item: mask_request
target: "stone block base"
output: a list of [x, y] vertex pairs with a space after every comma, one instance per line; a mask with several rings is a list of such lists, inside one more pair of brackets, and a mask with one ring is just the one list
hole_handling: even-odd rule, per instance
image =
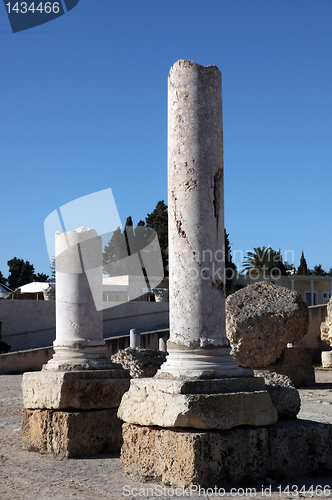
[[117, 409], [75, 412], [71, 411], [36, 410], [22, 409], [21, 440], [24, 448], [29, 450], [52, 455], [59, 458], [67, 458], [89, 456], [105, 453], [119, 453], [122, 443], [122, 422], [117, 416]]
[[285, 375], [289, 377], [295, 387], [307, 387], [315, 385], [315, 372], [313, 366], [307, 365], [300, 365], [296, 366], [292, 365], [274, 365], [269, 365], [261, 370], [279, 373], [281, 375]]
[[92, 370], [60, 372], [55, 371], [27, 372], [23, 375], [22, 387], [24, 407], [31, 409], [87, 410], [96, 410], [118, 408], [124, 393], [129, 389], [130, 379], [129, 371], [121, 369], [110, 370]]
[[264, 379], [258, 377], [240, 378], [178, 380], [158, 378], [132, 379], [129, 391], [124, 394], [119, 408], [118, 415], [124, 422], [141, 425], [167, 427], [190, 427], [200, 429], [227, 429], [244, 424], [248, 425], [261, 426], [272, 424], [277, 421], [277, 413], [265, 388]]
[[284, 478], [305, 474], [332, 473], [331, 441], [332, 437], [332, 425], [299, 420], [297, 421], [283, 421], [271, 426], [261, 427], [243, 427], [222, 431], [199, 431], [191, 429], [169, 429], [128, 424], [123, 424], [123, 446], [121, 452], [121, 461], [125, 472], [146, 479], [150, 478], [174, 486], [187, 486], [197, 484], [203, 487], [226, 486], [234, 487], [245, 481], [260, 481], [277, 474]]
[[321, 356], [322, 366], [326, 368], [331, 368], [332, 366], [332, 351], [323, 351], [321, 354]]

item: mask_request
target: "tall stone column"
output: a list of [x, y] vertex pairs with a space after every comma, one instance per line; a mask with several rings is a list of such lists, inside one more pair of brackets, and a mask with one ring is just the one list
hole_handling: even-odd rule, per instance
[[161, 367], [160, 374], [167, 372], [175, 376], [214, 377], [247, 375], [248, 371], [240, 370], [232, 360], [225, 330], [225, 261], [224, 251], [223, 138], [221, 73], [216, 66], [201, 66], [187, 60], [179, 60], [171, 69], [168, 81], [168, 174], [169, 238], [170, 338], [168, 342], [168, 361]]
[[[253, 376], [252, 370], [240, 369], [231, 357], [225, 333], [224, 240], [223, 203], [223, 153], [221, 75], [219, 70], [214, 66], [203, 67], [192, 62], [180, 60], [172, 67], [169, 77], [169, 140], [168, 151], [169, 185], [169, 250], [170, 272], [170, 336], [167, 361], [161, 367], [154, 378], [132, 380], [129, 391], [123, 396], [118, 415], [125, 422], [131, 425], [171, 427], [188, 427], [203, 429], [227, 429], [239, 425], [267, 425], [276, 421], [277, 415], [264, 385], [264, 379]], [[124, 440], [123, 455], [130, 447], [129, 438]], [[131, 426], [128, 435], [137, 431]]]
[[[95, 230], [82, 227], [74, 231], [64, 232], [60, 231], [56, 233], [56, 337], [54, 344], [55, 355], [44, 367], [45, 370], [115, 369], [119, 366], [112, 363], [110, 359], [106, 358], [105, 347], [105, 342], [103, 338], [103, 312], [96, 309], [95, 302], [102, 300], [102, 241]], [[93, 270], [88, 279], [86, 273]]]

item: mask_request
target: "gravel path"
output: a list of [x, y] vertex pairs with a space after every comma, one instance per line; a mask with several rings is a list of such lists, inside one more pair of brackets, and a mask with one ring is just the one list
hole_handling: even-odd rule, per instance
[[[191, 498], [195, 500], [203, 498], [262, 498], [267, 497], [272, 499], [309, 498], [332, 498], [329, 487], [322, 494], [316, 485], [330, 485], [332, 490], [332, 477], [316, 478], [298, 478], [291, 483], [281, 482], [281, 490], [278, 490], [279, 484], [273, 484], [270, 490], [262, 491], [262, 485], [256, 486], [256, 493], [245, 489], [227, 490], [224, 496], [216, 495], [211, 496], [212, 490], [206, 495], [186, 491], [183, 495], [175, 495], [171, 488], [156, 484], [139, 482], [130, 478], [122, 473], [119, 456], [99, 456], [95, 458], [63, 460], [57, 460], [52, 457], [22, 450], [20, 442], [20, 413], [22, 408], [21, 375], [0, 375], [0, 500], [62, 500], [66, 499], [87, 500], [151, 498], [165, 500], [177, 498]], [[332, 423], [332, 370], [317, 370], [316, 375], [316, 386], [312, 388], [300, 389], [302, 405], [298, 418], [323, 422]], [[307, 493], [288, 494], [287, 487], [296, 492], [295, 484], [300, 489], [304, 484], [307, 490], [312, 486], [312, 490]], [[269, 484], [265, 483], [264, 488], [269, 488]]]

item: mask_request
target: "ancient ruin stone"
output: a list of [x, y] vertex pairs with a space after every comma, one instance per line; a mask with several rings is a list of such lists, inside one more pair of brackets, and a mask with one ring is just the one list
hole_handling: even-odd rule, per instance
[[55, 286], [50, 285], [45, 289], [43, 291], [44, 300], [55, 300], [55, 292], [56, 294]]
[[255, 376], [264, 377], [265, 387], [269, 394], [273, 405], [277, 411], [278, 419], [295, 419], [300, 410], [301, 404], [300, 396], [298, 391], [294, 386], [289, 377], [273, 372], [257, 370], [255, 372]]
[[248, 286], [229, 296], [226, 301], [226, 333], [232, 348], [231, 353], [239, 366], [254, 368], [263, 368], [275, 362], [281, 355], [287, 343], [298, 343], [307, 332], [309, 320], [308, 309], [298, 293], [270, 283], [259, 282]]
[[324, 322], [321, 325], [321, 337], [322, 341], [325, 341], [329, 343], [332, 348], [332, 297], [331, 297], [327, 305], [327, 315]]
[[130, 370], [130, 374], [132, 378], [140, 378], [153, 377], [162, 364], [166, 361], [166, 352], [159, 351], [151, 349], [145, 349], [140, 347], [134, 348], [130, 347], [119, 351], [110, 357], [114, 363], [120, 363], [124, 369]]
[[[195, 484], [212, 490], [211, 485], [218, 485], [222, 487], [248, 484], [248, 480], [257, 482], [267, 479], [273, 470], [275, 477], [292, 477], [302, 475], [319, 475], [323, 469], [329, 475], [332, 467], [331, 443], [332, 435], [332, 425], [312, 421], [294, 420], [256, 428], [243, 426], [225, 431], [208, 431], [181, 429], [169, 429], [128, 424], [123, 424], [123, 446], [121, 452], [121, 462], [125, 473], [177, 487], [190, 487]], [[263, 496], [257, 489], [257, 498], [271, 498], [270, 490]], [[283, 496], [273, 493], [273, 498], [292, 498], [291, 495]], [[215, 495], [210, 494], [209, 498], [223, 498]], [[243, 498], [251, 498], [248, 492]], [[246, 492], [246, 488], [237, 490]], [[198, 498], [207, 498], [204, 494]]]

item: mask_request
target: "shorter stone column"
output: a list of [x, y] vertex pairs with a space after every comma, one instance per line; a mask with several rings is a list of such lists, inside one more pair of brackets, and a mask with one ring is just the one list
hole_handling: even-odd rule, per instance
[[[56, 233], [56, 339], [54, 343], [55, 356], [44, 366], [43, 370], [52, 370], [111, 369], [118, 368], [106, 357], [105, 348], [105, 341], [103, 337], [103, 312], [96, 309], [95, 302], [99, 303], [102, 297], [102, 241], [95, 230], [82, 227], [74, 231], [65, 232], [61, 231]], [[89, 274], [89, 281], [87, 275], [87, 270]]]
[[[116, 414], [122, 397], [129, 387], [130, 377], [129, 372], [107, 358], [102, 327], [102, 311], [97, 310], [95, 304], [102, 299], [102, 267], [101, 263], [102, 251], [101, 240], [94, 229], [80, 228], [75, 231], [56, 233], [56, 339], [54, 343], [55, 354], [40, 372], [24, 373], [22, 385], [24, 405], [22, 416], [21, 439], [25, 448], [62, 457], [85, 456], [108, 452], [118, 452], [122, 444], [121, 421]], [[89, 270], [89, 281], [86, 275]]]

